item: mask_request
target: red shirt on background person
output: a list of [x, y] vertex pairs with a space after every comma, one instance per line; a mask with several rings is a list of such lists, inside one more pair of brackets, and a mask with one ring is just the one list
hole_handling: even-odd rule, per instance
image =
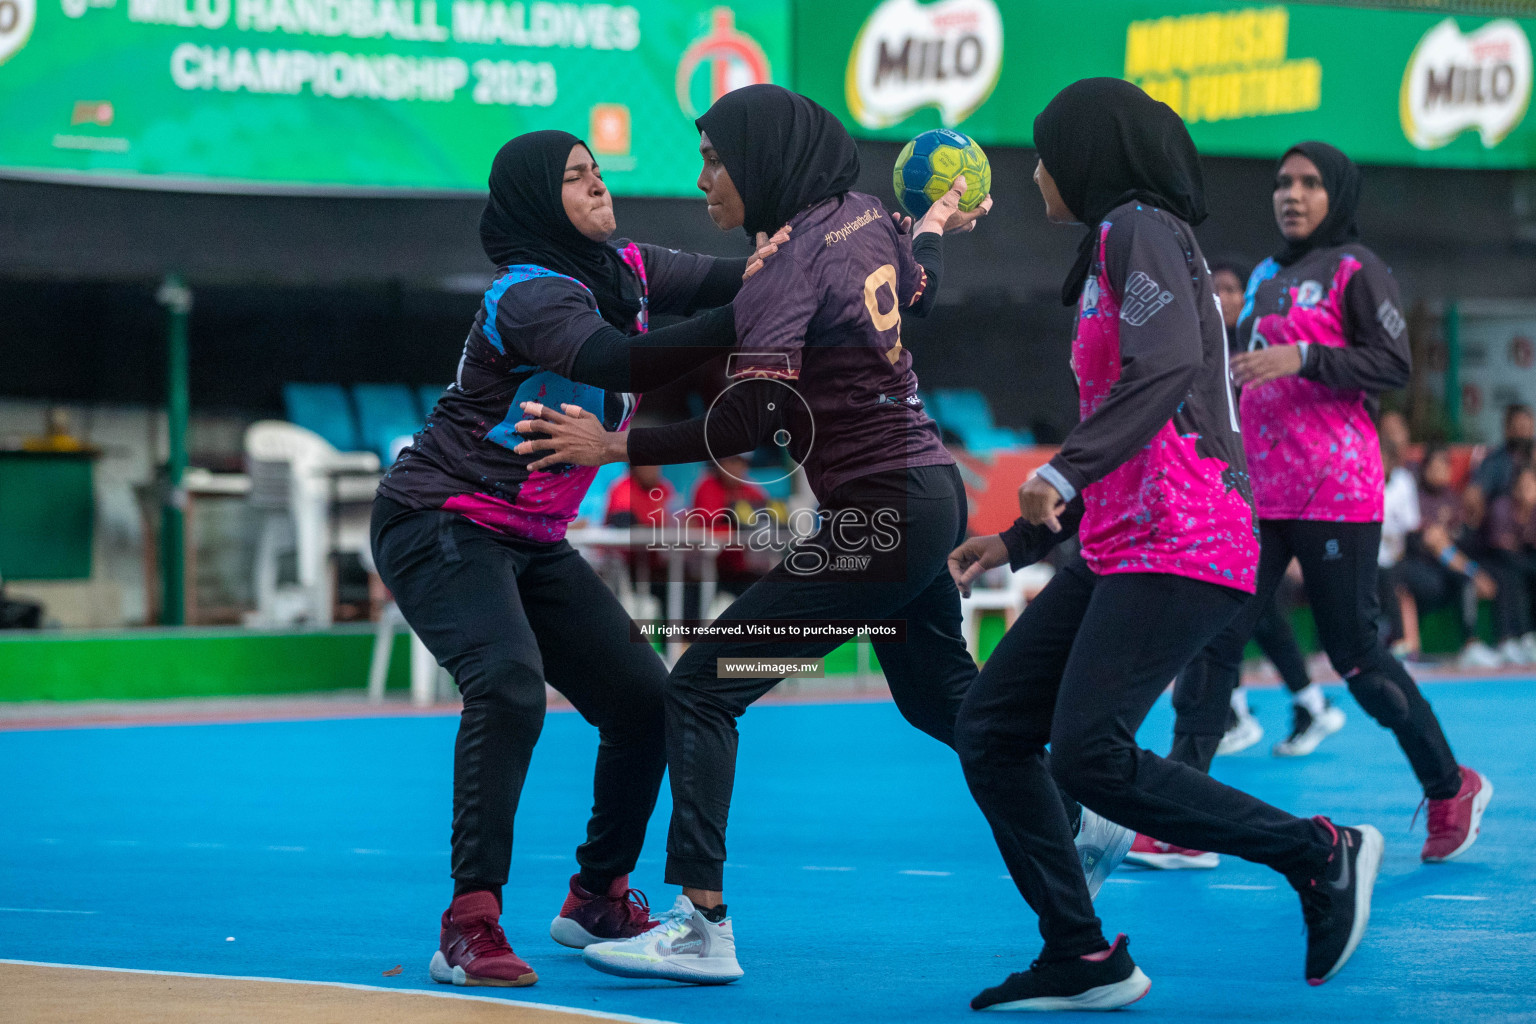
[[618, 480], [610, 490], [605, 525], [626, 527], [638, 524], [664, 525], [668, 507], [675, 497], [675, 491], [657, 466], [631, 466], [630, 471]]
[[[675, 490], [662, 474], [659, 467], [632, 465], [627, 473], [618, 480], [609, 491], [608, 506], [604, 521], [607, 526], [634, 528], [648, 526], [665, 527], [668, 510], [675, 497]], [[650, 581], [665, 581], [668, 577], [667, 557], [660, 548], [650, 550], [647, 563]], [[637, 532], [624, 556], [633, 570], [639, 563], [638, 555], [649, 541], [641, 532]]]
[[718, 557], [716, 564], [717, 578], [724, 582], [746, 579], [755, 579], [762, 574], [749, 568], [745, 550], [738, 545], [754, 527], [754, 512], [770, 507], [770, 500], [763, 489], [745, 478], [751, 464], [745, 456], [730, 456], [712, 464], [696, 486], [690, 505], [690, 512], [702, 512], [707, 516], [710, 527], [716, 534], [734, 534]]

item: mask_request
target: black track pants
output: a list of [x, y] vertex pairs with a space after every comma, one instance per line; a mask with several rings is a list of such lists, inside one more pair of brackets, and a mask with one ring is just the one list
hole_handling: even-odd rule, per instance
[[[966, 503], [958, 471], [951, 464], [855, 479], [823, 501], [821, 529], [736, 600], [716, 622], [763, 619], [905, 619], [906, 642], [874, 643], [874, 651], [900, 711], [918, 729], [953, 746], [954, 720], [977, 670], [962, 638], [960, 596], [946, 568], [947, 555], [965, 538]], [[667, 883], [707, 890], [722, 890], [726, 831], [734, 780], [738, 739], [736, 719], [779, 681], [774, 678], [735, 678], [717, 673], [717, 658], [810, 658], [826, 656], [844, 640], [813, 639], [796, 643], [742, 641], [694, 643], [674, 667], [666, 688], [667, 755], [674, 806], [668, 841]], [[872, 529], [866, 524], [879, 512], [886, 524]]]
[[1131, 573], [1095, 576], [1079, 556], [1058, 573], [1010, 629], [971, 687], [956, 725], [956, 745], [972, 793], [987, 818], [1015, 885], [1038, 915], [1047, 958], [1065, 958], [1106, 948], [1057, 791], [1064, 788], [1090, 809], [1128, 827], [1187, 847], [1228, 853], [1267, 865], [1285, 874], [1315, 874], [1329, 855], [1330, 841], [1324, 829], [1220, 783], [1200, 771], [1137, 747], [1136, 730], [1175, 674], [1241, 609], [1246, 595], [1226, 587], [1167, 574]]
[[1304, 657], [1300, 649], [1291, 626], [1277, 600], [1273, 598], [1255, 626], [1253, 638], [1279, 673], [1286, 688], [1292, 693], [1298, 692], [1310, 684]]
[[480, 888], [498, 890], [508, 877], [516, 807], [545, 713], [546, 680], [600, 731], [592, 816], [576, 858], [588, 879], [616, 878], [634, 869], [665, 770], [662, 700], [666, 666], [648, 645], [631, 642], [629, 615], [578, 552], [567, 543], [543, 544], [506, 537], [444, 511], [412, 511], [384, 497], [375, 501], [372, 534], [376, 564], [410, 626], [457, 682], [464, 704], [455, 750], [451, 864], [458, 891]]

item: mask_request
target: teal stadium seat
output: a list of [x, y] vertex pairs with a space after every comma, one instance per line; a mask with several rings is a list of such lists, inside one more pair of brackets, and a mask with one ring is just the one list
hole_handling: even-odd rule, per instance
[[996, 425], [989, 402], [981, 392], [975, 389], [939, 389], [931, 394], [930, 413], [943, 427], [961, 438], [966, 449], [979, 454], [1012, 449], [1033, 443], [1033, 435], [1028, 431], [1022, 431]]
[[364, 447], [378, 453], [383, 464], [388, 465], [393, 461], [392, 445], [398, 438], [411, 436], [423, 427], [424, 417], [419, 410], [416, 396], [407, 384], [362, 383], [353, 385], [352, 394], [357, 412], [361, 440]]
[[678, 507], [685, 509], [689, 507], [695, 489], [706, 468], [706, 464], [702, 462], [662, 466], [662, 474], [672, 486], [676, 494]]
[[628, 467], [625, 463], [608, 463], [597, 468], [597, 472], [578, 509], [577, 519], [593, 526], [600, 526], [605, 522], [610, 490], [627, 471]]
[[753, 469], [747, 475], [748, 479], [757, 484], [771, 499], [787, 503], [793, 492], [794, 481], [792, 476], [773, 469]]
[[289, 422], [314, 432], [340, 451], [356, 451], [361, 449], [358, 427], [351, 404], [343, 387], [339, 384], [295, 383], [284, 384], [283, 391], [287, 418]]
[[423, 423], [430, 414], [441, 396], [446, 389], [447, 385], [440, 386], [434, 385], [418, 385], [415, 390], [419, 405]]

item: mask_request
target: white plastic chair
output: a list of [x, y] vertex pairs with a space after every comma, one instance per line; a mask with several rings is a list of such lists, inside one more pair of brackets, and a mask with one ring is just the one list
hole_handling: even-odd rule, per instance
[[[249, 625], [274, 626], [303, 622], [328, 627], [333, 620], [334, 584], [328, 561], [333, 551], [364, 551], [368, 545], [367, 510], [338, 516], [333, 525], [331, 514], [332, 501], [365, 502], [377, 486], [378, 456], [371, 452], [340, 452], [314, 432], [283, 421], [267, 420], [254, 423], [245, 435], [245, 448], [252, 484], [250, 503], [262, 518], [255, 569], [256, 612], [246, 618]], [[278, 556], [288, 548], [296, 553], [298, 585], [279, 586], [277, 568]]]
[[1003, 611], [1006, 625], [1010, 626], [1027, 605], [1046, 585], [1054, 574], [1054, 568], [1044, 564], [1035, 564], [1007, 575], [1002, 587], [989, 587], [973, 586], [970, 597], [962, 597], [962, 634], [973, 657], [979, 661], [980, 631], [980, 613], [988, 611]]
[[381, 611], [376, 628], [369, 669], [368, 696], [370, 703], [383, 703], [388, 672], [392, 657], [395, 636], [400, 627], [410, 632], [410, 673], [411, 703], [417, 706], [428, 706], [451, 695], [454, 684], [448, 672], [440, 667], [423, 642], [410, 629], [394, 600], [389, 600]]

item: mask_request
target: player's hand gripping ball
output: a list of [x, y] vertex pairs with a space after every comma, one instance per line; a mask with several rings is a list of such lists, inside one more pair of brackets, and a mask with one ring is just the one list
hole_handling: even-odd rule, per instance
[[967, 186], [959, 205], [961, 212], [971, 212], [981, 204], [991, 190], [991, 173], [989, 161], [979, 145], [963, 134], [947, 129], [935, 129], [920, 134], [903, 148], [896, 161], [893, 174], [893, 187], [899, 203], [913, 218], [921, 218], [937, 200], [946, 193], [957, 176], [964, 174]]

